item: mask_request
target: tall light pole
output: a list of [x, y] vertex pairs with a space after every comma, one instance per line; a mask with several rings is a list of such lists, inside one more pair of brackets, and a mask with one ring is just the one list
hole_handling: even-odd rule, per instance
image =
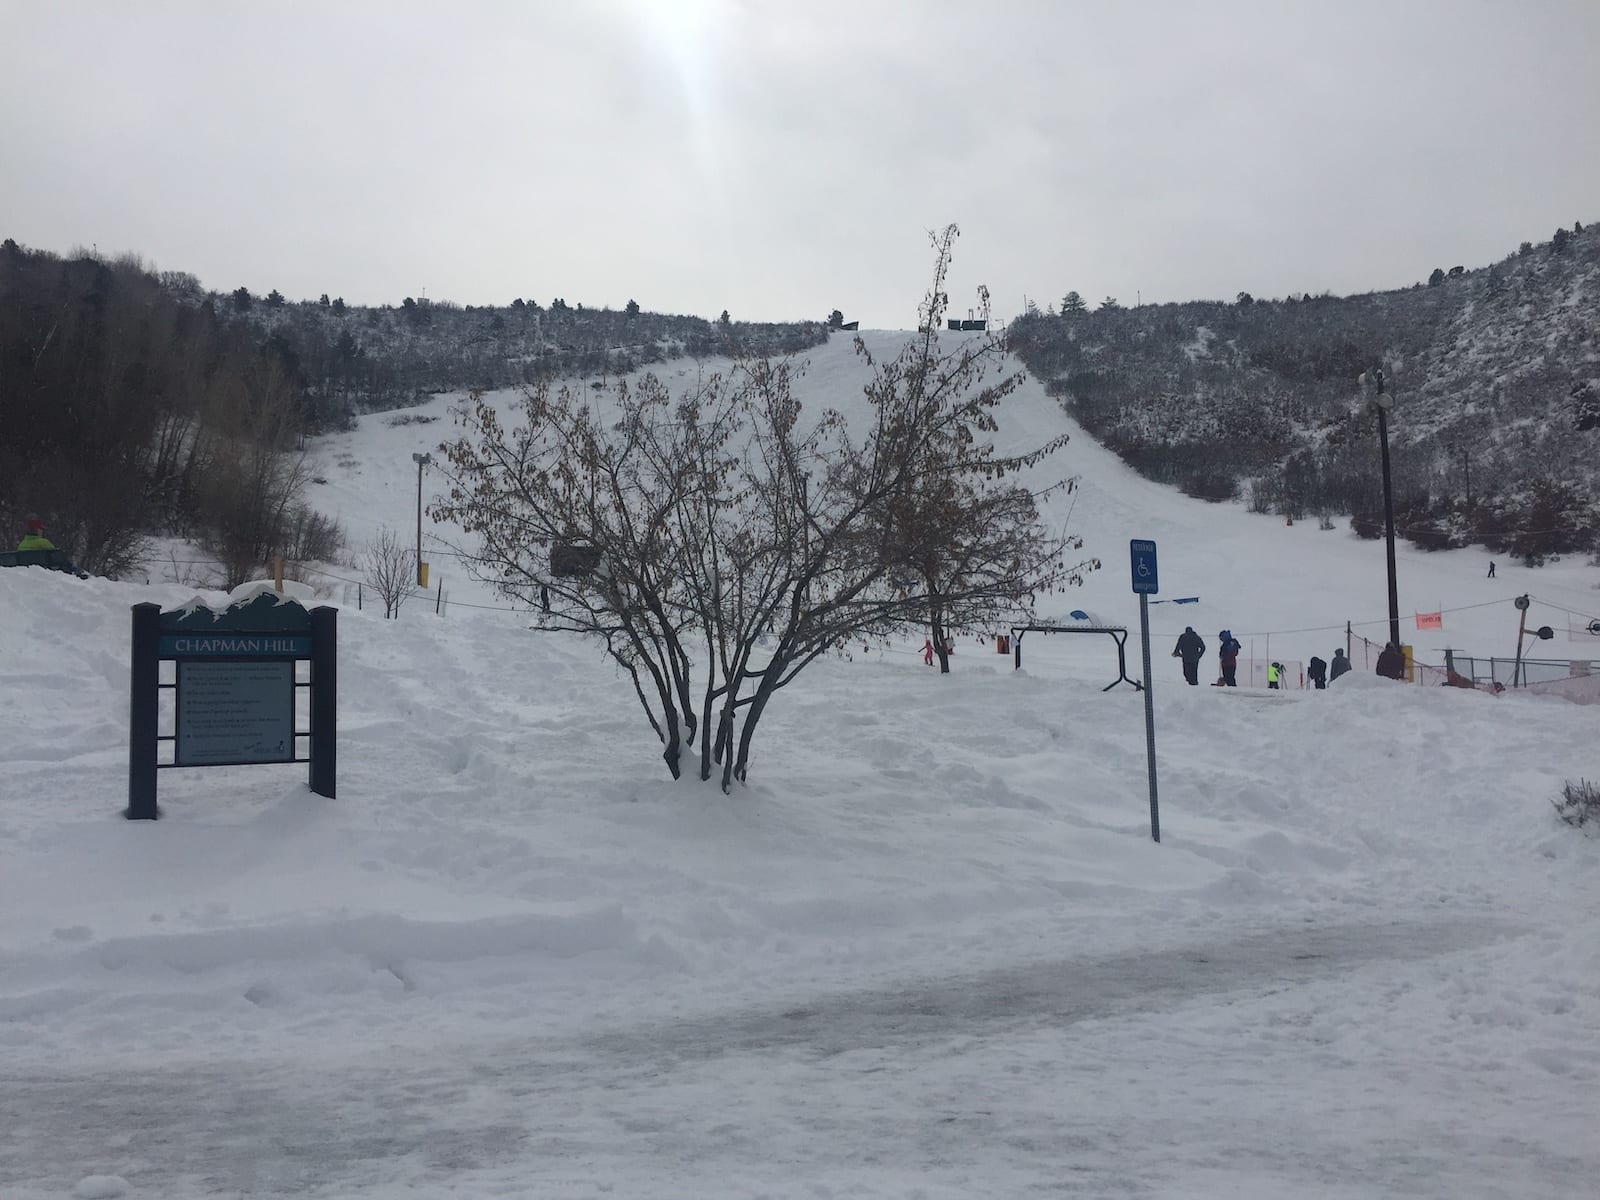
[[1372, 387], [1371, 402], [1377, 414], [1380, 437], [1385, 516], [1389, 627], [1389, 642], [1397, 647], [1401, 646], [1396, 574], [1395, 533], [1392, 498], [1392, 479], [1387, 424], [1387, 415], [1393, 405], [1393, 396], [1385, 390], [1385, 376], [1382, 368], [1378, 367], [1371, 374], [1363, 373], [1359, 380], [1362, 385]]
[[[417, 510], [416, 557], [417, 585], [422, 588], [427, 588], [426, 565], [421, 558], [422, 500], [422, 481], [424, 467], [432, 461], [431, 454], [414, 452], [412, 457], [417, 466]], [[1387, 456], [1385, 460], [1387, 480]], [[1391, 577], [1392, 575], [1392, 553], [1391, 555]]]

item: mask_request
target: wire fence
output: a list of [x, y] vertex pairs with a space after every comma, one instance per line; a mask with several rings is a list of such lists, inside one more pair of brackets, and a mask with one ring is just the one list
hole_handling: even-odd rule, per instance
[[[1600, 704], [1600, 653], [1595, 660], [1522, 659], [1520, 673], [1515, 659], [1493, 656], [1475, 656], [1446, 649], [1444, 664], [1422, 663], [1406, 648], [1403, 681], [1425, 686], [1450, 686], [1500, 694], [1546, 694], [1585, 704]], [[1354, 631], [1358, 628], [1387, 625], [1387, 618], [1336, 625], [1245, 632], [1239, 636], [1249, 638], [1344, 630], [1351, 669], [1374, 673], [1384, 645]], [[1242, 687], [1268, 688], [1270, 665], [1279, 663], [1281, 690], [1314, 688], [1303, 662], [1240, 656], [1235, 678]], [[310, 575], [342, 586], [339, 602], [362, 609], [369, 594], [381, 606], [377, 590], [369, 581], [301, 562], [286, 563], [286, 574], [298, 580]], [[450, 599], [441, 579], [436, 589], [407, 588], [405, 600], [432, 601], [436, 614], [445, 615], [450, 607], [527, 616], [533, 612], [530, 607], [482, 604]], [[201, 567], [220, 574], [222, 565], [214, 559], [178, 559], [172, 556], [158, 564], [172, 567], [173, 582], [204, 586], [178, 570], [181, 566]], [[1600, 620], [1596, 615], [1555, 602], [1531, 597], [1535, 602], [1585, 622]], [[1507, 604], [1515, 597], [1440, 609], [1441, 613], [1460, 612]], [[464, 563], [477, 560], [454, 549], [440, 548], [443, 554]]]
[[1447, 667], [1455, 676], [1472, 681], [1474, 686], [1500, 693], [1551, 695], [1581, 704], [1600, 704], [1600, 661], [1580, 659], [1527, 659], [1466, 655], [1451, 650], [1446, 652]]

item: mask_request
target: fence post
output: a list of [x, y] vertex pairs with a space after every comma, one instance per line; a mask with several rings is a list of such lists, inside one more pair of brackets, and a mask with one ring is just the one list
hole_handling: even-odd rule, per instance
[[440, 578], [436, 595], [436, 608], [435, 606], [436, 615], [440, 614], [442, 603], [442, 576]]

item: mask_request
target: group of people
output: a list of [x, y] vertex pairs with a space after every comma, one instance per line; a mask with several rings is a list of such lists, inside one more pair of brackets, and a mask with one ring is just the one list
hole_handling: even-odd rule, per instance
[[[1206, 651], [1206, 644], [1192, 626], [1187, 626], [1178, 639], [1171, 656], [1181, 658], [1186, 682], [1193, 687], [1198, 685], [1199, 664]], [[1220, 674], [1215, 686], [1237, 687], [1237, 661], [1243, 646], [1229, 629], [1220, 630], [1218, 653]], [[1322, 689], [1352, 668], [1350, 662], [1343, 649], [1335, 649], [1332, 666], [1319, 657], [1313, 656], [1307, 665], [1307, 677], [1316, 689]], [[1267, 666], [1267, 685], [1269, 689], [1283, 690], [1285, 666], [1280, 662], [1274, 661]], [[1385, 659], [1380, 656], [1378, 672], [1385, 675]], [[1403, 676], [1403, 658], [1400, 671]]]

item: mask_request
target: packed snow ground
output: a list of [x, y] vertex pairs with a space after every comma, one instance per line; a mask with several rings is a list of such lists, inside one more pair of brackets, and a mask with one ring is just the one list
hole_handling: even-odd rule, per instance
[[[1192, 501], [1136, 478], [1082, 437], [1062, 458], [1083, 480], [1071, 521], [1106, 568], [1055, 604], [1134, 622], [1125, 539], [1151, 535], [1161, 545], [1163, 596], [1201, 594], [1202, 603], [1159, 618], [1155, 689], [1163, 843], [1149, 841], [1141, 696], [1117, 687], [1109, 640], [1029, 637], [1022, 671], [969, 637], [946, 678], [923, 667], [910, 642], [817, 664], [772, 705], [745, 789], [668, 780], [630, 687], [590, 646], [536, 633], [465, 582], [443, 618], [416, 601], [393, 623], [347, 606], [341, 615], [339, 799], [309, 795], [299, 766], [162, 772], [163, 822], [124, 823], [130, 604], [189, 600], [193, 589], [0, 570], [0, 1196], [724, 1196], [1567, 1197], [1591, 1193], [1600, 1171], [1593, 1098], [1600, 1090], [1600, 842], [1560, 824], [1550, 804], [1565, 779], [1600, 774], [1593, 708], [1348, 677], [1326, 693], [1187, 688], [1167, 653], [1183, 622], [1272, 636], [1273, 656], [1327, 655], [1340, 637], [1282, 631], [1383, 616], [1382, 546]], [[1487, 582], [1481, 553], [1404, 556], [1402, 608], [1485, 604], [1445, 617], [1456, 646], [1514, 643], [1516, 591], [1592, 611], [1596, 571], [1573, 563]], [[391, 426], [381, 417], [325, 448], [326, 495], [357, 534], [415, 513], [413, 450], [437, 444], [442, 426]], [[842, 344], [812, 354], [811, 394], [846, 404], [860, 367]], [[1070, 426], [1030, 384], [1018, 439]]]

